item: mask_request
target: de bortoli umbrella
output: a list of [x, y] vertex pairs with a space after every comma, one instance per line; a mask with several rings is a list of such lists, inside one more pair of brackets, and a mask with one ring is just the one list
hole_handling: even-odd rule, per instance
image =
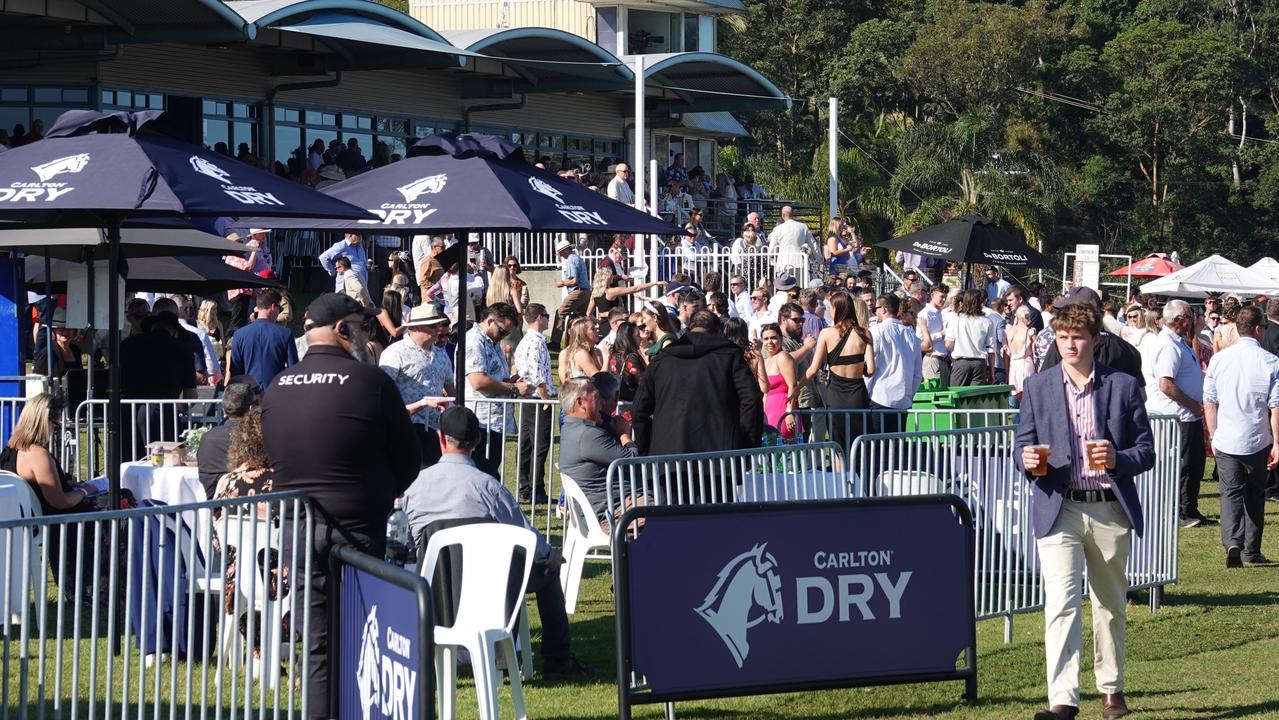
[[1020, 267], [1045, 267], [1049, 265], [1047, 258], [1021, 240], [981, 215], [969, 214], [879, 243], [878, 247], [963, 263]]
[[[377, 220], [347, 221], [313, 221], [285, 218], [245, 218], [240, 223], [263, 227], [387, 233], [453, 232], [461, 234], [483, 231], [537, 231], [579, 233], [628, 233], [658, 235], [684, 235], [684, 229], [527, 163], [520, 148], [497, 136], [447, 133], [424, 138], [408, 150], [406, 158], [323, 188], [322, 192], [378, 215]], [[456, 356], [456, 388], [458, 403], [464, 400], [465, 328], [461, 328]], [[458, 298], [468, 297], [464, 287], [467, 273], [458, 272]]]
[[[361, 209], [197, 146], [176, 140], [159, 133], [161, 112], [103, 114], [91, 111], [69, 111], [55, 122], [43, 139], [0, 153], [0, 220], [17, 221], [31, 227], [103, 228], [107, 237], [110, 357], [118, 358], [120, 312], [118, 289], [121, 256], [120, 227], [128, 218], [161, 216], [218, 217], [251, 214], [266, 216], [317, 216], [356, 219], [369, 216]], [[107, 462], [113, 506], [118, 506], [120, 471], [120, 374], [117, 362], [110, 367], [107, 443]]]

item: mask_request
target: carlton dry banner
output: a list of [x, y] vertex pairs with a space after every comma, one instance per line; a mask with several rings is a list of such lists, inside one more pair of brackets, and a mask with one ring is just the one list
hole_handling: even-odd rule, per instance
[[425, 579], [372, 557], [343, 547], [340, 559], [340, 601], [336, 631], [337, 662], [330, 665], [339, 675], [330, 679], [330, 691], [338, 691], [338, 720], [426, 720], [434, 717], [432, 665], [433, 648], [431, 638], [433, 623]]
[[[975, 700], [976, 682], [972, 520], [967, 507], [953, 495], [719, 506], [637, 507], [626, 514], [613, 538], [619, 647], [618, 667], [622, 717], [629, 717], [629, 704], [857, 685], [963, 679], [968, 700]], [[633, 539], [620, 530], [642, 517], [645, 523]]]

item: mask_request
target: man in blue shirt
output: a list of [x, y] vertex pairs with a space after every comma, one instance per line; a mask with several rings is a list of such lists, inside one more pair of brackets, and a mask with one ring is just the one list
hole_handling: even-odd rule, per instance
[[287, 367], [297, 364], [297, 349], [290, 331], [275, 321], [281, 310], [279, 293], [271, 288], [258, 293], [256, 300], [257, 318], [238, 332], [232, 340], [231, 361], [228, 377], [244, 374], [254, 378], [261, 387], [266, 388], [277, 374]]
[[577, 254], [575, 242], [565, 235], [557, 242], [556, 249], [561, 261], [561, 279], [556, 281], [556, 287], [564, 289], [565, 294], [556, 312], [549, 347], [553, 350], [558, 350], [560, 346], [560, 339], [568, 320], [585, 313], [590, 299], [590, 281], [585, 261]]
[[334, 278], [334, 292], [343, 294], [343, 277], [337, 273], [336, 264], [337, 257], [346, 257], [350, 260], [353, 271], [359, 276], [362, 283], [368, 287], [368, 272], [366, 251], [360, 235], [353, 233], [347, 233], [343, 240], [336, 243], [318, 257], [319, 261], [324, 270]]

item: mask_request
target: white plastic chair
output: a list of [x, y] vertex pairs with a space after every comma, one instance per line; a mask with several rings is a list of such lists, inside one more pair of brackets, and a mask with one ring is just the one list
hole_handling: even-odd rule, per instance
[[[423, 577], [432, 580], [443, 549], [460, 545], [462, 556], [462, 584], [456, 617], [452, 626], [435, 626], [437, 688], [440, 693], [441, 719], [455, 718], [457, 647], [468, 650], [474, 674], [480, 720], [498, 720], [498, 686], [501, 680], [496, 663], [497, 653], [502, 652], [510, 679], [512, 698], [517, 718], [527, 720], [512, 632], [523, 608], [537, 542], [536, 535], [527, 529], [508, 525], [485, 523], [443, 529], [431, 534], [422, 568]], [[523, 549], [523, 571], [518, 577], [518, 587], [508, 586], [515, 578], [510, 571], [516, 549]], [[513, 590], [516, 601], [508, 611], [506, 603]]]
[[[8, 587], [9, 624], [16, 625], [21, 623], [22, 609], [29, 601], [31, 589], [39, 587], [39, 581], [45, 571], [41, 564], [42, 538], [38, 528], [0, 531], [0, 562], [6, 566], [5, 580]], [[29, 483], [12, 472], [0, 471], [0, 520], [17, 520], [38, 517], [42, 514], [38, 500]], [[23, 555], [24, 537], [29, 549], [27, 594], [23, 592]], [[0, 595], [0, 608], [5, 601], [4, 595]]]
[[561, 472], [560, 477], [562, 486], [566, 494], [567, 516], [564, 533], [563, 551], [564, 561], [560, 569], [560, 578], [565, 600], [565, 609], [568, 614], [574, 613], [586, 556], [590, 550], [600, 547], [610, 547], [610, 536], [604, 530], [587, 497], [575, 480]]
[[[254, 675], [259, 675], [267, 688], [275, 688], [279, 683], [281, 672], [281, 649], [288, 641], [283, 628], [284, 615], [293, 606], [292, 579], [288, 582], [289, 590], [273, 601], [270, 597], [271, 570], [279, 564], [271, 561], [271, 550], [279, 551], [278, 530], [268, 519], [260, 518], [251, 510], [240, 514], [232, 513], [226, 518], [226, 535], [222, 538], [225, 548], [234, 549], [236, 567], [235, 592], [243, 602], [235, 604], [235, 613], [223, 616], [220, 652], [228, 656], [232, 669], [238, 665], [241, 653], [235, 646], [239, 639], [238, 616], [242, 609], [256, 614], [262, 626], [260, 632], [261, 642], [260, 657], [253, 660]], [[251, 654], [252, 638], [246, 638], [244, 652]], [[282, 590], [286, 582], [282, 577], [278, 585]]]
[[930, 494], [940, 494], [945, 492], [944, 485], [941, 479], [931, 473], [920, 471], [885, 471], [878, 476], [875, 489], [875, 496], [888, 497]]

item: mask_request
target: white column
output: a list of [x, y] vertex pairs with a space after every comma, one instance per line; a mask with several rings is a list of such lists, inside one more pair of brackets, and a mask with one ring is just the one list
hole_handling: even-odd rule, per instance
[[828, 194], [830, 212], [829, 218], [839, 215], [838, 178], [838, 106], [836, 98], [832, 97], [829, 100], [828, 154]]
[[632, 168], [635, 184], [635, 207], [640, 210], [646, 210], [644, 193], [647, 186], [645, 174], [648, 166], [646, 153], [645, 104], [645, 82], [644, 77], [645, 59], [643, 55], [636, 55], [635, 60], [635, 90], [634, 159]]

